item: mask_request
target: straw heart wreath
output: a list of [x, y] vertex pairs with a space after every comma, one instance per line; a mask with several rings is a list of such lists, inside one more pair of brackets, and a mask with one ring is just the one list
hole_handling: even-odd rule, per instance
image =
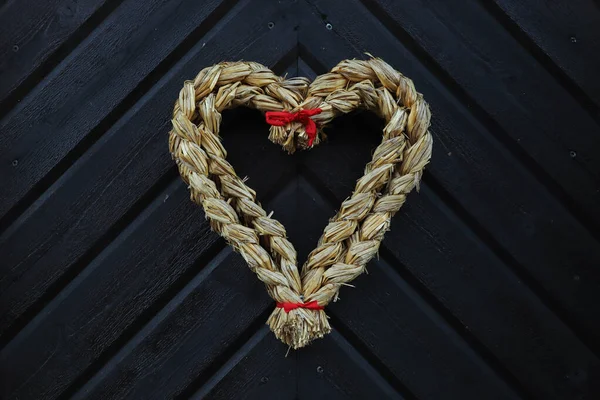
[[[430, 161], [433, 140], [429, 132], [430, 111], [421, 94], [415, 90], [413, 82], [380, 59], [372, 58], [368, 60], [344, 60], [329, 72], [316, 78], [312, 83], [306, 78], [282, 78], [257, 62], [223, 62], [202, 70], [193, 81], [186, 81], [174, 108], [169, 146], [183, 179], [189, 186], [192, 200], [203, 207], [212, 228], [243, 256], [250, 268], [266, 286], [268, 293], [277, 303], [267, 323], [278, 338], [295, 349], [305, 346], [314, 339], [322, 337], [331, 330], [324, 308], [329, 302], [337, 300], [339, 290], [365, 271], [365, 266], [377, 252], [392, 217], [404, 203], [409, 192], [419, 185], [425, 165]], [[319, 144], [323, 138], [322, 128], [339, 115], [359, 109], [371, 110], [386, 121], [382, 139], [350, 197], [343, 201], [336, 215], [330, 220], [317, 244], [300, 271], [297, 264], [296, 251], [287, 237], [284, 226], [263, 209], [256, 199], [256, 194], [235, 171], [226, 159], [227, 153], [219, 138], [222, 110], [245, 105], [266, 113], [266, 120], [270, 125], [270, 140], [283, 146], [289, 153]]]

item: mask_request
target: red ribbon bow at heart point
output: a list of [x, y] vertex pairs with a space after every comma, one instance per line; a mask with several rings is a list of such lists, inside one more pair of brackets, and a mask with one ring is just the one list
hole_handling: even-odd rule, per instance
[[293, 113], [285, 111], [279, 112], [266, 112], [266, 122], [271, 125], [276, 126], [284, 126], [287, 124], [294, 122], [300, 122], [305, 126], [305, 130], [308, 137], [308, 146], [312, 145], [317, 135], [317, 125], [310, 117], [321, 113], [323, 111], [319, 108], [313, 109], [303, 110]]
[[320, 310], [324, 309], [324, 307], [319, 305], [317, 301], [311, 301], [307, 303], [293, 303], [287, 302], [281, 303], [277, 303], [277, 308], [283, 308], [286, 313], [290, 313], [289, 312], [294, 309], [301, 308], [316, 310]]

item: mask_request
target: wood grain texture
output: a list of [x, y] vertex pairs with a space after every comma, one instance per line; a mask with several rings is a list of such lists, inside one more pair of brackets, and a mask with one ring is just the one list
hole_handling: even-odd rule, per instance
[[[177, 92], [181, 81], [197, 74], [196, 65], [201, 62], [214, 62], [222, 54], [247, 48], [239, 53], [273, 66], [290, 49], [283, 46], [274, 51], [267, 49], [274, 40], [281, 41], [287, 36], [292, 48], [293, 29], [283, 25], [273, 30], [268, 29], [265, 19], [261, 25], [245, 16], [216, 28], [221, 32], [229, 30], [235, 36], [255, 25], [265, 34], [260, 36], [266, 45], [260, 44], [251, 45], [257, 38], [246, 37], [235, 46], [216, 40], [208, 40], [195, 47], [189, 58], [172, 69], [170, 74], [142, 99], [121, 119], [79, 160], [19, 219], [0, 237], [0, 251], [7, 256], [1, 267], [4, 279], [0, 281], [0, 334], [4, 334], [38, 300], [71, 269], [80, 270], [114, 235], [114, 231], [131, 219], [130, 208], [141, 202], [146, 202], [148, 190], [155, 195], [153, 188], [157, 180], [175, 176], [173, 163], [169, 154], [164, 151], [169, 124], [169, 110], [172, 106], [172, 94]], [[263, 145], [243, 139], [248, 151]], [[263, 125], [254, 127], [262, 133]], [[279, 170], [270, 170], [275, 174]]]
[[[157, 207], [164, 215], [163, 226], [155, 213], [150, 219], [143, 213], [133, 220], [126, 231], [134, 230], [133, 238], [120, 247], [122, 233], [65, 289], [43, 310], [58, 308], [49, 317], [46, 310], [43, 323], [37, 319], [31, 322], [19, 337], [15, 338], [0, 355], [2, 365], [9, 365], [25, 350], [19, 346], [33, 340], [39, 343], [39, 347], [31, 348], [31, 354], [48, 357], [45, 365], [58, 373], [66, 367], [70, 372], [60, 372], [60, 380], [50, 372], [35, 385], [20, 386], [38, 368], [40, 361], [33, 356], [19, 368], [10, 369], [10, 379], [2, 389], [2, 393], [13, 396], [26, 394], [39, 398], [54, 398], [68, 387], [78, 375], [91, 366], [131, 325], [136, 316], [140, 315], [174, 284], [180, 276], [188, 274], [203, 251], [212, 249], [218, 238], [210, 233], [199, 208], [193, 206], [185, 192], [185, 185], [178, 179], [163, 193], [159, 193], [150, 205], [150, 209]], [[122, 179], [126, 179], [121, 190], [130, 193], [129, 178], [144, 180], [149, 168], [162, 174], [156, 163], [162, 157], [163, 169], [173, 168], [169, 155], [163, 151], [167, 130], [160, 118], [160, 111], [172, 103], [167, 96], [151, 97], [160, 104], [157, 109], [152, 101], [146, 101], [135, 116], [145, 120], [147, 131], [141, 130], [141, 135], [145, 133], [155, 149], [162, 149], [154, 155], [150, 152], [138, 152], [139, 158], [136, 162], [149, 163], [146, 168], [139, 168], [137, 175], [122, 174]], [[265, 178], [255, 188], [270, 193], [267, 189], [287, 172], [280, 161], [277, 169], [270, 168], [267, 162], [275, 162], [284, 155], [274, 147], [267, 149], [277, 157], [264, 157], [262, 163], [253, 162], [246, 154], [264, 146], [256, 138], [266, 138], [263, 120], [258, 113], [240, 118], [246, 122], [253, 119], [259, 123], [255, 128], [256, 135], [248, 135], [248, 125], [240, 140], [247, 142], [237, 160], [239, 165], [251, 175], [259, 175], [260, 170]], [[268, 35], [261, 41], [248, 37], [250, 41], [245, 50], [248, 56], [272, 65], [286, 54], [284, 46], [273, 52], [271, 41], [285, 37], [285, 33], [292, 34], [293, 29], [282, 24], [278, 30], [269, 30], [264, 19], [262, 22]], [[49, 280], [58, 279], [70, 266], [53, 263], [46, 268], [34, 269], [24, 277], [47, 287], [38, 288], [25, 281], [20, 290], [4, 291], [7, 295], [14, 294], [18, 304], [31, 302], [26, 290], [33, 290], [32, 296], [41, 296], [50, 284]], [[106, 182], [91, 180], [91, 184], [106, 193], [107, 187], [117, 189], [119, 179], [115, 179], [112, 163], [107, 163]], [[102, 219], [115, 212], [110, 208], [119, 205], [113, 201], [120, 196], [109, 191], [108, 203], [101, 210]], [[257, 23], [244, 17], [244, 23], [233, 20], [231, 34], [236, 35], [236, 29], [246, 30], [248, 25]], [[110, 267], [94, 267], [110, 253], [117, 252], [109, 262]], [[126, 136], [127, 128], [105, 138], [122, 141]], [[97, 342], [91, 349], [84, 336], [98, 332]], [[98, 149], [115, 149], [115, 143], [97, 143]], [[153, 114], [159, 115], [156, 126], [149, 125]], [[97, 202], [97, 198], [90, 197], [87, 201], [92, 209]], [[60, 326], [68, 322], [70, 326], [49, 331], [49, 326]], [[114, 302], [114, 306], [95, 310], [104, 303]], [[192, 64], [188, 64], [188, 77], [196, 72]], [[90, 286], [99, 290], [97, 298], [90, 294]], [[75, 223], [74, 230], [66, 235], [82, 234]], [[81, 246], [92, 246], [94, 241], [84, 239]], [[70, 363], [71, 354], [77, 354], [78, 363]], [[132, 312], [125, 312], [117, 318], [114, 313], [130, 308]], [[42, 350], [51, 347], [62, 351], [46, 353]], [[69, 336], [62, 335], [63, 329], [75, 331]], [[41, 323], [46, 324], [44, 329], [32, 328]], [[165, 265], [171, 266], [172, 275], [168, 275]], [[96, 330], [101, 327], [111, 331], [101, 333]], [[43, 220], [33, 218], [32, 222], [44, 224]], [[123, 280], [123, 285], [114, 285], [115, 280]], [[81, 296], [88, 298], [88, 302], [77, 300]], [[6, 252], [10, 253], [12, 245], [6, 246]], [[171, 81], [177, 86], [181, 78]], [[99, 285], [102, 280], [110, 281], [105, 285]], [[91, 152], [87, 155], [99, 154], [102, 159], [102, 153]], [[97, 223], [93, 219], [89, 223], [92, 227]], [[101, 317], [103, 311], [110, 322]], [[173, 248], [168, 252], [166, 241]], [[10, 313], [13, 307], [7, 307], [5, 312]], [[74, 212], [81, 219], [82, 212]], [[132, 160], [123, 160], [126, 166]], [[42, 262], [51, 261], [43, 256]], [[148, 231], [154, 232], [151, 240]], [[117, 271], [126, 272], [122, 277]], [[62, 199], [59, 207], [65, 207]], [[71, 289], [76, 292], [70, 298]], [[23, 334], [32, 339], [23, 339]], [[135, 245], [142, 247], [134, 251]], [[178, 269], [177, 263], [184, 263]], [[126, 154], [132, 153], [125, 148]], [[63, 301], [65, 295], [69, 300]], [[21, 243], [17, 240], [10, 243]]]
[[[600, 106], [600, 88], [596, 73], [600, 68], [600, 38], [598, 34], [598, 27], [600, 23], [600, 6], [593, 0], [580, 0], [564, 2], [553, 2], [541, 0], [531, 1], [526, 4], [522, 2], [513, 0], [494, 0], [498, 8], [515, 23], [515, 28], [523, 32], [525, 37], [537, 45], [540, 49], [552, 62], [546, 62], [549, 68], [557, 67], [585, 93], [597, 107]], [[503, 20], [504, 15], [498, 15], [499, 20]], [[496, 11], [494, 7], [490, 7], [492, 13]]]
[[[18, 399], [311, 398], [498, 399], [595, 399], [600, 397], [600, 269], [598, 186], [599, 79], [597, 73], [598, 4], [592, 0], [551, 1], [470, 0], [457, 5], [444, 1], [341, 0], [105, 1], [0, 1], [0, 81], [0, 365], [0, 399]], [[182, 83], [207, 66], [223, 60], [257, 60], [282, 74], [314, 77], [346, 58], [365, 58], [364, 51], [379, 56], [412, 79], [431, 107], [434, 152], [420, 191], [409, 196], [366, 275], [340, 291], [340, 300], [327, 308], [335, 332], [306, 349], [291, 353], [263, 325], [274, 304], [243, 260], [210, 230], [201, 209], [192, 203], [168, 153], [169, 116]], [[369, 113], [356, 113], [334, 121], [327, 129], [328, 141], [309, 151], [289, 156], [267, 140], [268, 127], [257, 111], [237, 109], [223, 114], [222, 139], [238, 175], [246, 177], [267, 211], [284, 223], [302, 264], [342, 200], [349, 196], [381, 134], [382, 122]]]
[[[332, 317], [349, 327], [397, 381], [395, 387], [403, 386], [417, 398], [517, 398], [506, 385], [442, 320], [434, 311], [418, 302], [406, 283], [392, 274], [382, 274], [380, 261], [369, 264], [369, 273], [352, 282], [357, 288], [343, 288], [340, 294], [341, 300], [328, 307]], [[315, 175], [319, 174], [324, 185], [331, 186], [330, 176], [336, 176], [334, 185], [351, 186], [369, 157], [369, 142], [365, 139], [360, 147], [348, 137], [355, 131], [349, 118], [337, 118], [331, 130], [329, 149], [313, 149], [307, 156], [305, 167]], [[312, 243], [316, 243], [317, 236], [346, 195], [337, 196], [334, 202], [329, 203], [304, 179], [299, 179], [296, 200], [310, 216], [310, 220], [298, 216], [291, 226], [301, 226], [304, 232], [314, 232]], [[339, 137], [339, 132], [344, 132], [344, 143], [350, 144], [356, 153], [347, 154]], [[319, 171], [331, 162], [335, 162], [341, 169], [330, 168], [326, 174]], [[356, 162], [340, 161], [352, 157]], [[368, 324], [364, 320], [364, 315], [370, 315]], [[427, 371], [426, 375], [414, 371]], [[384, 344], [394, 342], [394, 347]]]
[[[114, 399], [125, 398], [162, 399], [182, 396], [187, 387], [201, 374], [207, 372], [223, 351], [239, 337], [245, 341], [244, 334], [255, 325], [264, 323], [264, 311], [273, 306], [261, 283], [252, 276], [243, 259], [227, 248], [207, 265], [201, 267], [199, 274], [170, 302], [100, 371], [73, 397], [83, 399]], [[281, 345], [276, 347], [281, 352]]]
[[229, 399], [239, 397], [246, 399], [262, 399], [273, 397], [280, 399], [296, 399], [296, 387], [297, 365], [295, 357], [285, 357], [285, 349], [275, 337], [270, 335], [267, 327], [263, 327], [254, 335], [248, 341], [211, 379], [208, 383], [190, 397], [192, 399]]
[[365, 360], [336, 332], [302, 352], [298, 352], [285, 357], [285, 350], [273, 335], [268, 335], [268, 329], [264, 328], [255, 334], [207, 383], [190, 398], [197, 399], [229, 399], [241, 395], [246, 399], [261, 399], [275, 397], [279, 399], [311, 398], [318, 399], [344, 398], [349, 399], [377, 398], [404, 399], [376, 374]]
[[[328, 36], [314, 33], [321, 24], [317, 13], [306, 14], [306, 24], [312, 28], [302, 32], [301, 40], [305, 47], [318, 50], [305, 54], [324, 71], [337, 63], [340, 58], [360, 57], [360, 48], [383, 54], [397, 65], [403, 65], [402, 72], [415, 79], [415, 84], [429, 100], [432, 112], [437, 117], [432, 120], [432, 130], [436, 146], [429, 171], [434, 178], [433, 183], [441, 188], [461, 214], [470, 219], [470, 227], [486, 240], [494, 252], [524, 280], [536, 287], [536, 294], [548, 302], [593, 346], [594, 338], [600, 334], [600, 325], [588, 316], [600, 312], [596, 299], [600, 281], [596, 265], [600, 265], [600, 248], [597, 241], [535, 178], [482, 124], [469, 113], [469, 108], [460, 103], [415, 56], [373, 18], [365, 18], [365, 9], [346, 7], [347, 19], [353, 17], [352, 22], [336, 28]], [[378, 135], [381, 127], [376, 125], [371, 129]], [[321, 12], [332, 12], [332, 8], [322, 8]]]
[[[446, 84], [457, 85], [471, 107], [480, 109], [498, 130], [497, 135], [523, 152], [523, 156], [550, 177], [562, 188], [562, 193], [570, 198], [576, 212], [583, 212], [582, 219], [597, 228], [600, 224], [600, 214], [597, 206], [600, 202], [600, 188], [599, 184], [600, 158], [593, 150], [600, 145], [600, 126], [548, 72], [475, 1], [467, 1], [459, 8], [444, 0], [427, 2], [409, 1], [401, 11], [389, 0], [376, 2], [367, 0], [366, 3], [379, 21], [383, 21], [391, 33], [417, 47], [420, 55], [442, 68]], [[444, 21], [456, 21], [449, 27]]]
[[[446, 309], [451, 310], [460, 323], [502, 363], [501, 368], [516, 376], [523, 376], [518, 369], [527, 368], [528, 377], [518, 384], [534, 394], [547, 398], [560, 398], [567, 394], [586, 393], [590, 388], [580, 386], [580, 382], [562, 379], [564, 368], [573, 368], [571, 373], [597, 374], [600, 361], [505, 267], [483, 243], [473, 236], [454, 214], [425, 185], [419, 195], [411, 196], [406, 211], [395, 218], [391, 231], [387, 233], [384, 243], [387, 253], [393, 257], [390, 262], [414, 275], [441, 304]], [[385, 345], [378, 351], [381, 336], [395, 332], [390, 327], [391, 321], [397, 321], [400, 332], [406, 312], [395, 311], [401, 298], [393, 298], [383, 302], [389, 296], [401, 296], [402, 292], [391, 283], [406, 285], [386, 266], [388, 277], [379, 277], [374, 273], [356, 283], [359, 294], [355, 295], [349, 290], [341, 293], [342, 299], [339, 306], [343, 312], [341, 319], [348, 322], [356, 333], [374, 347], [373, 351], [389, 363], [394, 363], [403, 353], [419, 351], [418, 346], [408, 337], [406, 349], [401, 350], [399, 340], [394, 346], [399, 352], [397, 356]], [[345, 197], [352, 180], [351, 174], [359, 174], [370, 153], [364, 148], [372, 148], [377, 144], [376, 130], [352, 129], [359, 124], [338, 119], [339, 132], [344, 132], [343, 138], [336, 138], [333, 131], [330, 135], [329, 149], [314, 149], [308, 156], [306, 167], [333, 196], [331, 200], [332, 208]], [[434, 392], [416, 393], [431, 397], [435, 393], [444, 392], [455, 393], [448, 387], [441, 389], [445, 383], [455, 385], [458, 379], [452, 379], [452, 372], [466, 377], [468, 368], [455, 366], [441, 371], [434, 384], [428, 381], [414, 383]], [[382, 309], [380, 318], [373, 318], [381, 324], [360, 325], [360, 316], [367, 312], [376, 313], [377, 306]], [[440, 355], [451, 350], [445, 340], [433, 337], [425, 348], [430, 349], [439, 341], [445, 344], [434, 353]], [[460, 360], [455, 353], [434, 364], [441, 367]], [[420, 323], [414, 314], [409, 320], [414, 330]], [[365, 307], [362, 302], [372, 298], [376, 306]], [[436, 367], [424, 367], [432, 375]], [[423, 359], [414, 353], [410, 358], [416, 360]], [[478, 390], [476, 385], [469, 385], [469, 389]], [[463, 394], [465, 398], [478, 393]], [[424, 340], [424, 334], [420, 333], [419, 340]], [[486, 371], [477, 367], [478, 374]], [[474, 382], [484, 380], [480, 375]], [[483, 387], [492, 387], [488, 381]], [[330, 308], [335, 312], [338, 304]], [[422, 332], [432, 332], [432, 327]], [[346, 301], [352, 304], [344, 308]], [[395, 375], [403, 375], [399, 369]], [[369, 269], [377, 268], [378, 262]], [[364, 312], [356, 312], [363, 307]], [[420, 365], [415, 361], [413, 367]]]
[[[85, 25], [93, 25], [94, 21], [89, 21], [95, 13], [107, 14], [119, 1], [95, 0], [76, 1], [72, 0], [53, 0], [41, 2], [34, 0], [12, 1], [0, 10], [0, 61], [0, 74], [2, 78], [0, 82], [0, 104], [3, 105], [2, 116], [7, 110], [5, 100], [11, 95], [16, 94], [18, 102], [23, 92], [15, 93], [19, 87], [27, 80], [32, 80], [31, 84], [35, 84], [36, 76], [45, 74], [40, 69], [57, 50], [67, 42], [72, 41], [76, 43], [87, 34]], [[99, 15], [100, 21], [106, 15]], [[83, 30], [77, 35], [78, 30]]]
[[[210, 230], [201, 210], [190, 202], [184, 184], [177, 179], [165, 192], [159, 194], [153, 203], [120, 235], [72, 282], [42, 311], [43, 317], [36, 317], [0, 354], [0, 366], [10, 366], [26, 352], [30, 355], [20, 368], [8, 368], [4, 371], [10, 379], [4, 380], [1, 389], [4, 395], [30, 395], [36, 398], [56, 398], [74, 379], [107, 351], [141, 316], [149, 308], [175, 285], [191, 273], [205, 252], [212, 252], [216, 245], [220, 248], [224, 246]], [[43, 379], [37, 380], [37, 385], [19, 386], [36, 371], [42, 362], [48, 370]], [[275, 169], [257, 189], [268, 193], [268, 183], [276, 181], [287, 172], [284, 168]], [[247, 170], [250, 174], [259, 172], [256, 168], [269, 169], [263, 164], [251, 164]], [[37, 347], [28, 346], [29, 341], [37, 342]], [[77, 362], [70, 361], [76, 353]], [[60, 379], [51, 372], [60, 373]]]
[[[46, 175], [60, 164], [59, 170], [63, 171], [120, 116], [130, 107], [132, 102], [147, 90], [156, 77], [148, 76], [161, 65], [168, 66], [177, 60], [169, 57], [185, 39], [190, 35], [201, 38], [216, 20], [206, 18], [219, 7], [220, 1], [198, 2], [152, 0], [147, 2], [126, 1], [112, 14], [78, 47], [0, 123], [0, 173], [3, 177], [5, 188], [0, 198], [0, 217], [4, 215], [35, 187]], [[236, 37], [237, 42], [251, 38]], [[118, 107], [129, 95], [129, 101]], [[184, 18], [187, 14], [195, 18]]]
[[[105, 351], [157, 301], [166, 294], [171, 285], [191, 270], [203, 253], [212, 251], [217, 240], [206, 223], [197, 223], [203, 219], [202, 212], [190, 204], [185, 187], [178, 182], [173, 184], [143, 212], [137, 220], [117, 238], [115, 242], [97, 257], [80, 276], [76, 279], [14, 340], [0, 354], [3, 379], [0, 388], [3, 397], [57, 398], [77, 376]], [[150, 230], [161, 234], [148, 235]]]

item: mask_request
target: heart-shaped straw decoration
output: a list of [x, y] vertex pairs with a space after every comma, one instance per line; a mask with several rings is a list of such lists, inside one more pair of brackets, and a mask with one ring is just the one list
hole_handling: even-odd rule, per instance
[[[192, 200], [203, 207], [213, 229], [244, 257], [250, 268], [266, 285], [269, 295], [278, 303], [267, 323], [278, 338], [293, 348], [299, 348], [330, 332], [331, 328], [323, 308], [337, 297], [340, 287], [350, 282], [365, 271], [365, 266], [377, 252], [392, 217], [405, 202], [407, 194], [419, 184], [424, 168], [431, 158], [432, 138], [429, 132], [430, 114], [428, 106], [411, 81], [379, 58], [364, 60], [344, 60], [329, 72], [316, 78], [312, 83], [306, 78], [283, 79], [262, 65], [254, 62], [225, 62], [203, 69], [193, 81], [186, 81], [175, 105], [169, 141], [170, 152], [176, 161], [183, 180], [189, 185]], [[372, 111], [386, 121], [382, 142], [375, 150], [351, 196], [343, 202], [337, 214], [331, 219], [319, 241], [299, 273], [295, 249], [287, 239], [284, 226], [268, 214], [256, 200], [256, 193], [235, 173], [234, 169], [226, 160], [226, 151], [218, 138], [222, 111], [237, 106], [247, 106], [265, 112], [271, 125], [269, 138], [291, 153], [318, 144], [324, 136], [321, 129], [335, 117], [360, 108]], [[318, 129], [317, 135], [312, 131], [310, 118]]]

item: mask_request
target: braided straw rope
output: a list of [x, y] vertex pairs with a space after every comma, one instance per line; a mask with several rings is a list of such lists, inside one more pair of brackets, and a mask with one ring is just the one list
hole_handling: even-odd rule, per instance
[[[254, 62], [225, 62], [203, 69], [193, 81], [186, 81], [175, 105], [169, 141], [170, 152], [176, 161], [183, 180], [189, 185], [192, 200], [203, 206], [212, 228], [228, 241], [244, 257], [250, 268], [266, 286], [269, 294], [277, 303], [300, 303], [315, 301], [324, 306], [337, 299], [339, 289], [365, 271], [365, 266], [376, 253], [393, 216], [405, 202], [407, 194], [419, 184], [425, 166], [431, 158], [432, 138], [428, 130], [430, 118], [429, 108], [410, 80], [380, 59], [372, 58], [368, 60], [344, 60], [329, 73], [319, 76], [311, 83], [305, 78], [285, 79], [276, 75], [266, 67]], [[324, 136], [321, 129], [337, 116], [360, 108], [373, 111], [386, 121], [382, 142], [375, 150], [351, 196], [343, 202], [338, 212], [329, 222], [315, 249], [310, 253], [300, 275], [297, 265], [296, 250], [287, 239], [284, 226], [268, 214], [256, 200], [256, 193], [239, 177], [226, 159], [227, 154], [219, 139], [221, 111], [237, 106], [253, 107], [263, 112], [276, 111], [296, 111], [320, 108], [321, 113], [312, 117], [319, 127], [319, 135], [312, 144], [317, 145]], [[277, 337], [292, 348], [299, 348], [331, 331], [324, 309], [296, 308], [288, 311], [277, 307], [266, 322]], [[293, 122], [283, 126], [271, 126], [269, 138], [291, 153], [309, 147], [304, 124]]]

